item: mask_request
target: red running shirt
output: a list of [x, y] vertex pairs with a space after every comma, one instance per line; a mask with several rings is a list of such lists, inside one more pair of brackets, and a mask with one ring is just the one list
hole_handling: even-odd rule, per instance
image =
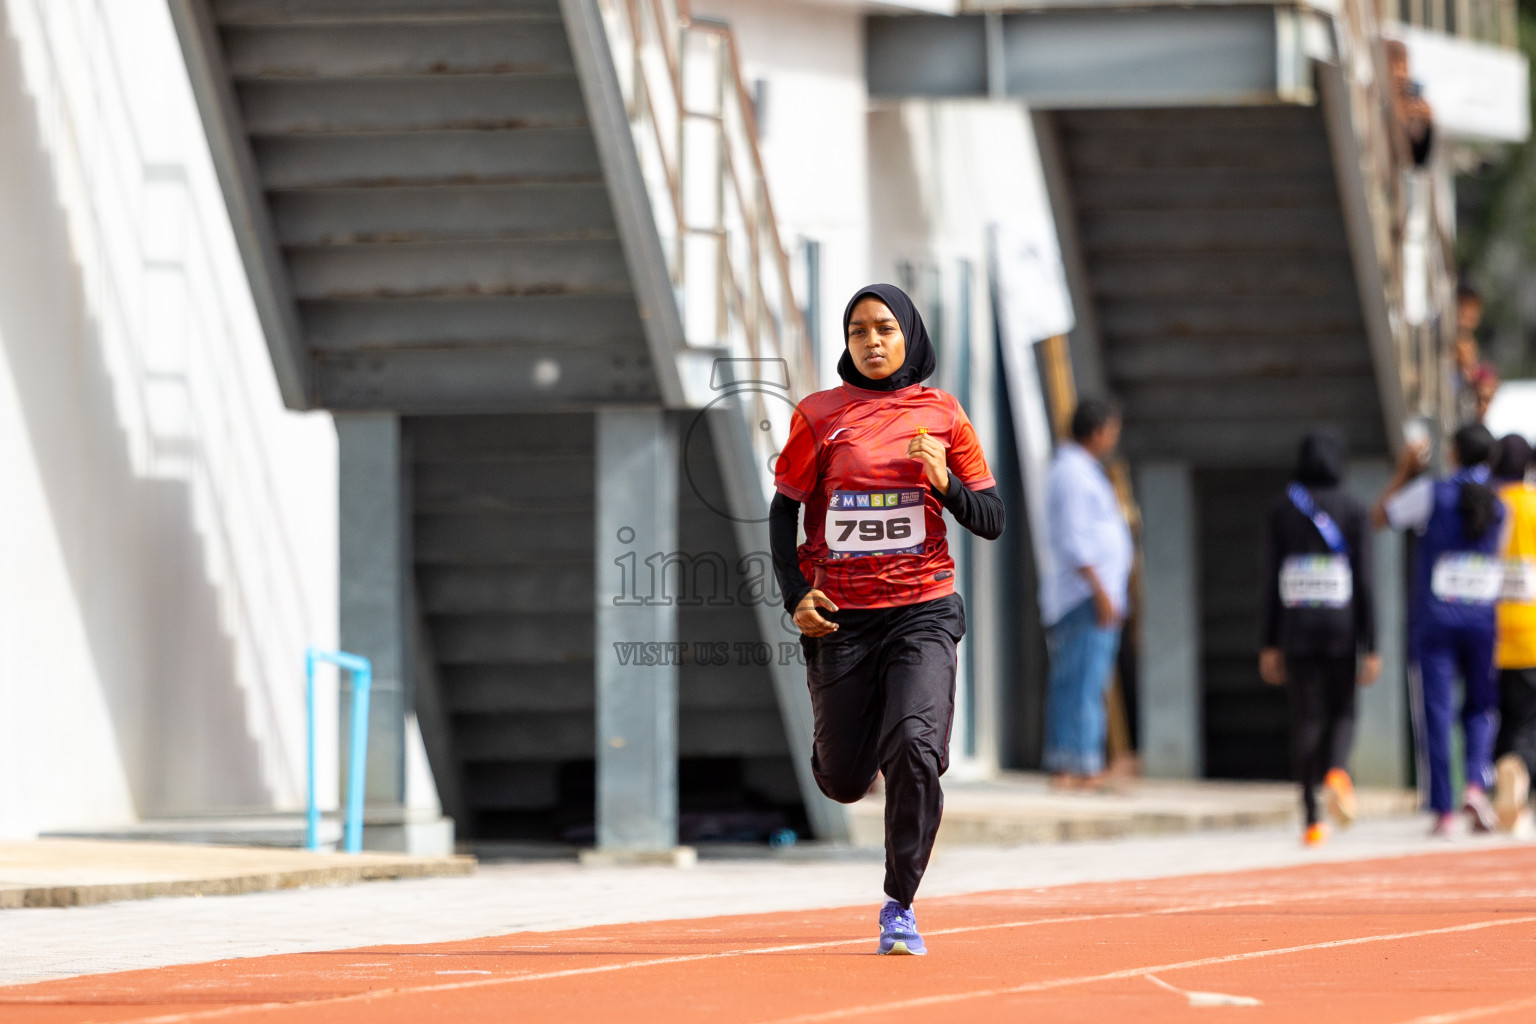
[[804, 504], [806, 543], [798, 548], [800, 567], [812, 585], [826, 593], [839, 607], [874, 608], [914, 604], [943, 597], [954, 591], [954, 563], [947, 546], [943, 506], [928, 484], [921, 461], [906, 456], [908, 445], [921, 428], [946, 447], [948, 471], [973, 491], [995, 487], [971, 422], [954, 396], [919, 384], [886, 393], [846, 385], [812, 394], [798, 405], [785, 446], [775, 465], [777, 491]]

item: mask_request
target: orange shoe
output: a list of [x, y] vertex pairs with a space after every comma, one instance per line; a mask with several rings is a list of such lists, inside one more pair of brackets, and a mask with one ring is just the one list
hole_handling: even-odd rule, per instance
[[1318, 847], [1324, 844], [1328, 837], [1328, 827], [1322, 823], [1314, 823], [1306, 828], [1303, 838], [1303, 845], [1307, 847]]
[[1348, 827], [1356, 820], [1358, 813], [1358, 802], [1350, 776], [1343, 769], [1335, 768], [1329, 771], [1325, 777], [1323, 785], [1326, 793], [1327, 809], [1330, 816], [1340, 827]]

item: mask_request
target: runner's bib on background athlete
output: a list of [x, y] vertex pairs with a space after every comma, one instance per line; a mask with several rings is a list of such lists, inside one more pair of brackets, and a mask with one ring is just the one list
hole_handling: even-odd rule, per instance
[[1279, 583], [1282, 604], [1287, 608], [1308, 607], [1342, 608], [1348, 605], [1352, 598], [1352, 576], [1348, 558], [1342, 555], [1296, 555], [1286, 559], [1281, 568]]
[[1527, 604], [1536, 603], [1536, 558], [1513, 556], [1503, 560], [1503, 579], [1500, 600], [1507, 603]]
[[1503, 585], [1504, 569], [1502, 561], [1496, 557], [1480, 554], [1458, 553], [1441, 555], [1435, 562], [1431, 577], [1431, 593], [1440, 600], [1449, 603], [1492, 604], [1499, 599]]
[[914, 553], [920, 551], [926, 536], [923, 491], [910, 489], [895, 491], [832, 491], [824, 527], [826, 544], [835, 558], [882, 554]]

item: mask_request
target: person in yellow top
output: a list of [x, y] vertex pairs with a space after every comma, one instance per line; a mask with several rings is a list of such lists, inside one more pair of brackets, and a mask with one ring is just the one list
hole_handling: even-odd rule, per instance
[[1529, 443], [1517, 434], [1500, 439], [1492, 465], [1494, 481], [1508, 512], [1503, 550], [1504, 582], [1499, 606], [1495, 663], [1499, 679], [1501, 722], [1495, 746], [1496, 810], [1502, 827], [1509, 831], [1530, 829], [1529, 793], [1531, 772], [1536, 769], [1536, 487], [1526, 479], [1533, 452]]

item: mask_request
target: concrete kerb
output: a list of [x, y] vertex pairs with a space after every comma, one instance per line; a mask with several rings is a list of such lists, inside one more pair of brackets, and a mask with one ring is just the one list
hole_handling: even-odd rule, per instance
[[0, 909], [77, 906], [164, 896], [214, 896], [311, 887], [347, 885], [365, 881], [467, 875], [476, 871], [476, 859], [466, 856], [428, 857], [381, 853], [346, 855], [255, 848], [162, 843], [40, 839], [0, 843]]
[[[1040, 776], [1012, 775], [993, 782], [946, 784], [946, 808], [937, 839], [937, 846], [1015, 845], [1121, 839], [1190, 833], [1273, 828], [1299, 825], [1299, 803], [1294, 786], [1283, 783], [1249, 783], [1136, 781], [1115, 792], [1091, 795], [1051, 793]], [[1365, 789], [1359, 791], [1361, 819], [1397, 818], [1414, 814], [1417, 799], [1413, 791]], [[883, 840], [883, 796], [877, 791], [851, 808], [856, 844], [878, 846]]]

